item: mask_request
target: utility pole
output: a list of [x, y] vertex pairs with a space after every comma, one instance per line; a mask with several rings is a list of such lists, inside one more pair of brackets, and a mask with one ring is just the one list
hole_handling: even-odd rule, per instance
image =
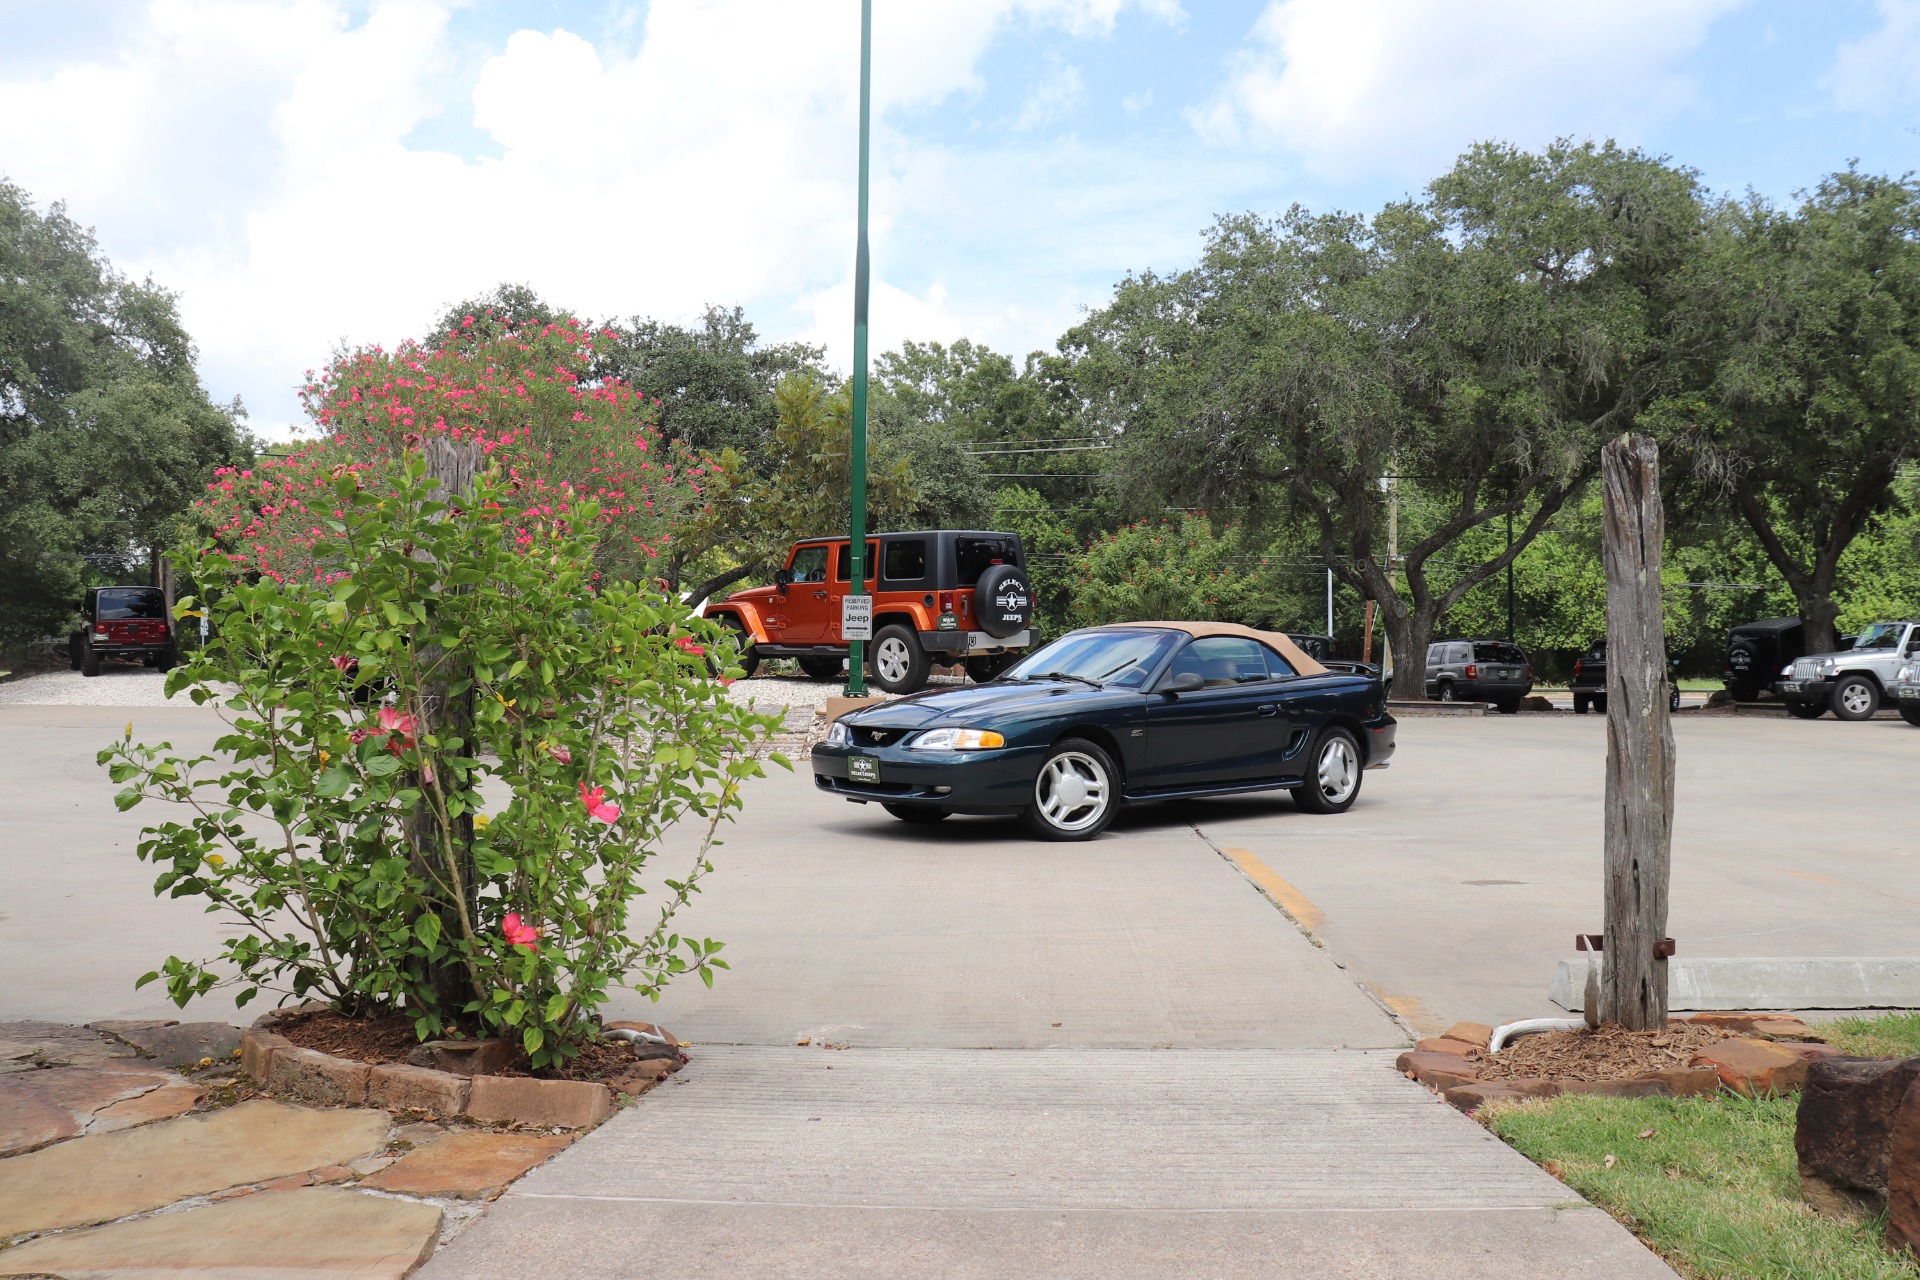
[[[1515, 638], [1515, 571], [1513, 562], [1510, 558], [1506, 569], [1507, 587], [1507, 626], [1506, 639], [1512, 643]], [[1507, 548], [1510, 556], [1513, 544], [1513, 516], [1510, 511], [1506, 517], [1506, 530]]]
[[851, 421], [851, 505], [848, 597], [866, 597], [867, 633], [851, 639], [845, 695], [858, 698], [865, 695], [864, 655], [871, 628], [871, 598], [866, 589], [867, 445], [869, 260], [868, 223], [871, 26], [871, 0], [861, 0], [861, 24], [858, 152], [857, 239], [854, 290], [854, 341]]
[[[1393, 582], [1398, 560], [1397, 549], [1397, 500], [1398, 474], [1390, 474], [1385, 480], [1389, 498], [1389, 525], [1386, 576], [1389, 583]], [[1382, 673], [1393, 667], [1390, 629], [1383, 629], [1382, 640]]]
[[1326, 571], [1326, 633], [1330, 639], [1334, 636], [1335, 628], [1334, 605], [1334, 573], [1330, 566]]
[[1626, 435], [1604, 446], [1601, 463], [1604, 503], [1603, 557], [1607, 587], [1608, 644], [1607, 683], [1608, 743], [1605, 784], [1603, 950], [1598, 1019], [1636, 1031], [1665, 1029], [1668, 1006], [1668, 962], [1674, 944], [1666, 937], [1675, 777], [1675, 747], [1669, 715], [1661, 572], [1665, 522], [1659, 489], [1657, 445], [1647, 437]]

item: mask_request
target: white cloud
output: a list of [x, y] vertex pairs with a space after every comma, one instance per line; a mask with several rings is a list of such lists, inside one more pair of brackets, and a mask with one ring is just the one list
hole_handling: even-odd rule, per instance
[[1498, 137], [1535, 145], [1561, 134], [1622, 133], [1668, 114], [1689, 102], [1694, 88], [1675, 64], [1703, 42], [1711, 22], [1744, 0], [1450, 0], [1271, 0], [1230, 65], [1223, 88], [1190, 118], [1203, 135], [1217, 142], [1274, 146], [1298, 155], [1318, 172], [1340, 175], [1383, 171], [1405, 177], [1425, 177], [1475, 141]]
[[[836, 336], [820, 307], [839, 307], [852, 262], [857, 10], [784, 0], [655, 0], [631, 49], [597, 46], [569, 30], [517, 31], [481, 66], [470, 105], [434, 97], [456, 55], [449, 29], [459, 0], [374, 0], [363, 20], [350, 19], [344, 0], [151, 0], [118, 51], [0, 81], [0, 169], [40, 199], [66, 198], [76, 219], [97, 225], [115, 263], [177, 288], [213, 393], [244, 392], [262, 430], [273, 431], [293, 417], [292, 386], [338, 342], [392, 342], [419, 331], [441, 306], [511, 279], [589, 315], [693, 316], [707, 303], [740, 301]], [[899, 123], [955, 95], [980, 91], [980, 58], [1006, 29], [1043, 27], [1090, 38], [1106, 34], [1129, 6], [1167, 23], [1185, 18], [1175, 0], [917, 0], [876, 14], [874, 236], [884, 243], [904, 211], [942, 216], [915, 192], [939, 149], [903, 145]], [[889, 284], [883, 265], [875, 290], [876, 335], [884, 342], [965, 332], [938, 286]], [[405, 143], [418, 125], [444, 111], [491, 137], [499, 154], [470, 159]], [[1018, 314], [1003, 305], [980, 306], [974, 289], [965, 318]]]
[[1920, 0], [1878, 0], [1877, 8], [1882, 21], [1880, 28], [1856, 41], [1840, 46], [1833, 71], [1825, 83], [1839, 106], [1845, 109], [1879, 111], [1920, 98]]
[[1084, 102], [1086, 95], [1082, 76], [1078, 68], [1070, 64], [1057, 63], [1029, 91], [1014, 125], [1015, 130], [1023, 132], [1063, 118], [1071, 113]]

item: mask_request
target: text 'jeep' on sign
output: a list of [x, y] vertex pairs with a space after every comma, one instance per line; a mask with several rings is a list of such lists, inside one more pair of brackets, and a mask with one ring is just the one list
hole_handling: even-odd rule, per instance
[[868, 664], [874, 685], [889, 693], [909, 693], [924, 687], [933, 662], [964, 663], [970, 678], [988, 682], [1037, 643], [1032, 625], [1034, 597], [1018, 535], [1003, 532], [942, 530], [884, 533], [868, 539], [862, 590], [853, 589], [847, 538], [811, 538], [795, 542], [773, 585], [737, 592], [706, 606], [704, 614], [741, 633], [744, 669], [751, 675], [763, 658], [792, 657], [814, 679], [836, 679], [848, 655], [851, 640], [843, 624], [848, 597], [871, 597]]

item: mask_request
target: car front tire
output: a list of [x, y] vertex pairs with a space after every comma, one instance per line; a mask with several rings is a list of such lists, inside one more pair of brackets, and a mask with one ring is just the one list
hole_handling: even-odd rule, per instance
[[1903, 705], [1899, 708], [1902, 719], [1911, 726], [1920, 727], [1920, 707]]
[[879, 629], [872, 641], [868, 664], [874, 684], [885, 692], [905, 695], [925, 687], [931, 661], [913, 633], [896, 623]]
[[1343, 812], [1350, 808], [1360, 792], [1364, 768], [1364, 758], [1357, 739], [1346, 729], [1334, 727], [1323, 730], [1313, 747], [1309, 769], [1300, 786], [1292, 790], [1294, 801], [1305, 812], [1316, 814], [1331, 814]]
[[938, 823], [952, 816], [951, 811], [927, 805], [883, 802], [882, 808], [893, 817], [906, 823], [919, 825]]
[[1831, 707], [1836, 717], [1844, 721], [1855, 722], [1869, 720], [1879, 708], [1880, 697], [1878, 685], [1865, 675], [1844, 676], [1836, 683], [1831, 696]]
[[1784, 705], [1791, 716], [1805, 720], [1815, 720], [1824, 715], [1827, 709], [1823, 704], [1798, 700], [1787, 700]]
[[1042, 839], [1061, 841], [1087, 840], [1103, 831], [1111, 821], [1119, 801], [1119, 774], [1110, 757], [1099, 745], [1082, 739], [1067, 739], [1057, 743], [1040, 764], [1033, 786], [1033, 802], [1022, 815], [1028, 827]]
[[752, 640], [742, 621], [735, 617], [728, 615], [721, 618], [721, 624], [733, 637], [739, 649], [737, 660], [743, 672], [743, 678], [750, 678], [756, 674], [760, 664], [760, 659], [753, 645]]

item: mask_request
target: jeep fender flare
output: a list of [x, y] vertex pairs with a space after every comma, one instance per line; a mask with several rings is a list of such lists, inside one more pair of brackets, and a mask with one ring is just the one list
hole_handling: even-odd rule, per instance
[[751, 606], [742, 604], [711, 605], [702, 611], [702, 618], [718, 621], [729, 619], [737, 620], [753, 644], [768, 643], [767, 633], [756, 611]]

